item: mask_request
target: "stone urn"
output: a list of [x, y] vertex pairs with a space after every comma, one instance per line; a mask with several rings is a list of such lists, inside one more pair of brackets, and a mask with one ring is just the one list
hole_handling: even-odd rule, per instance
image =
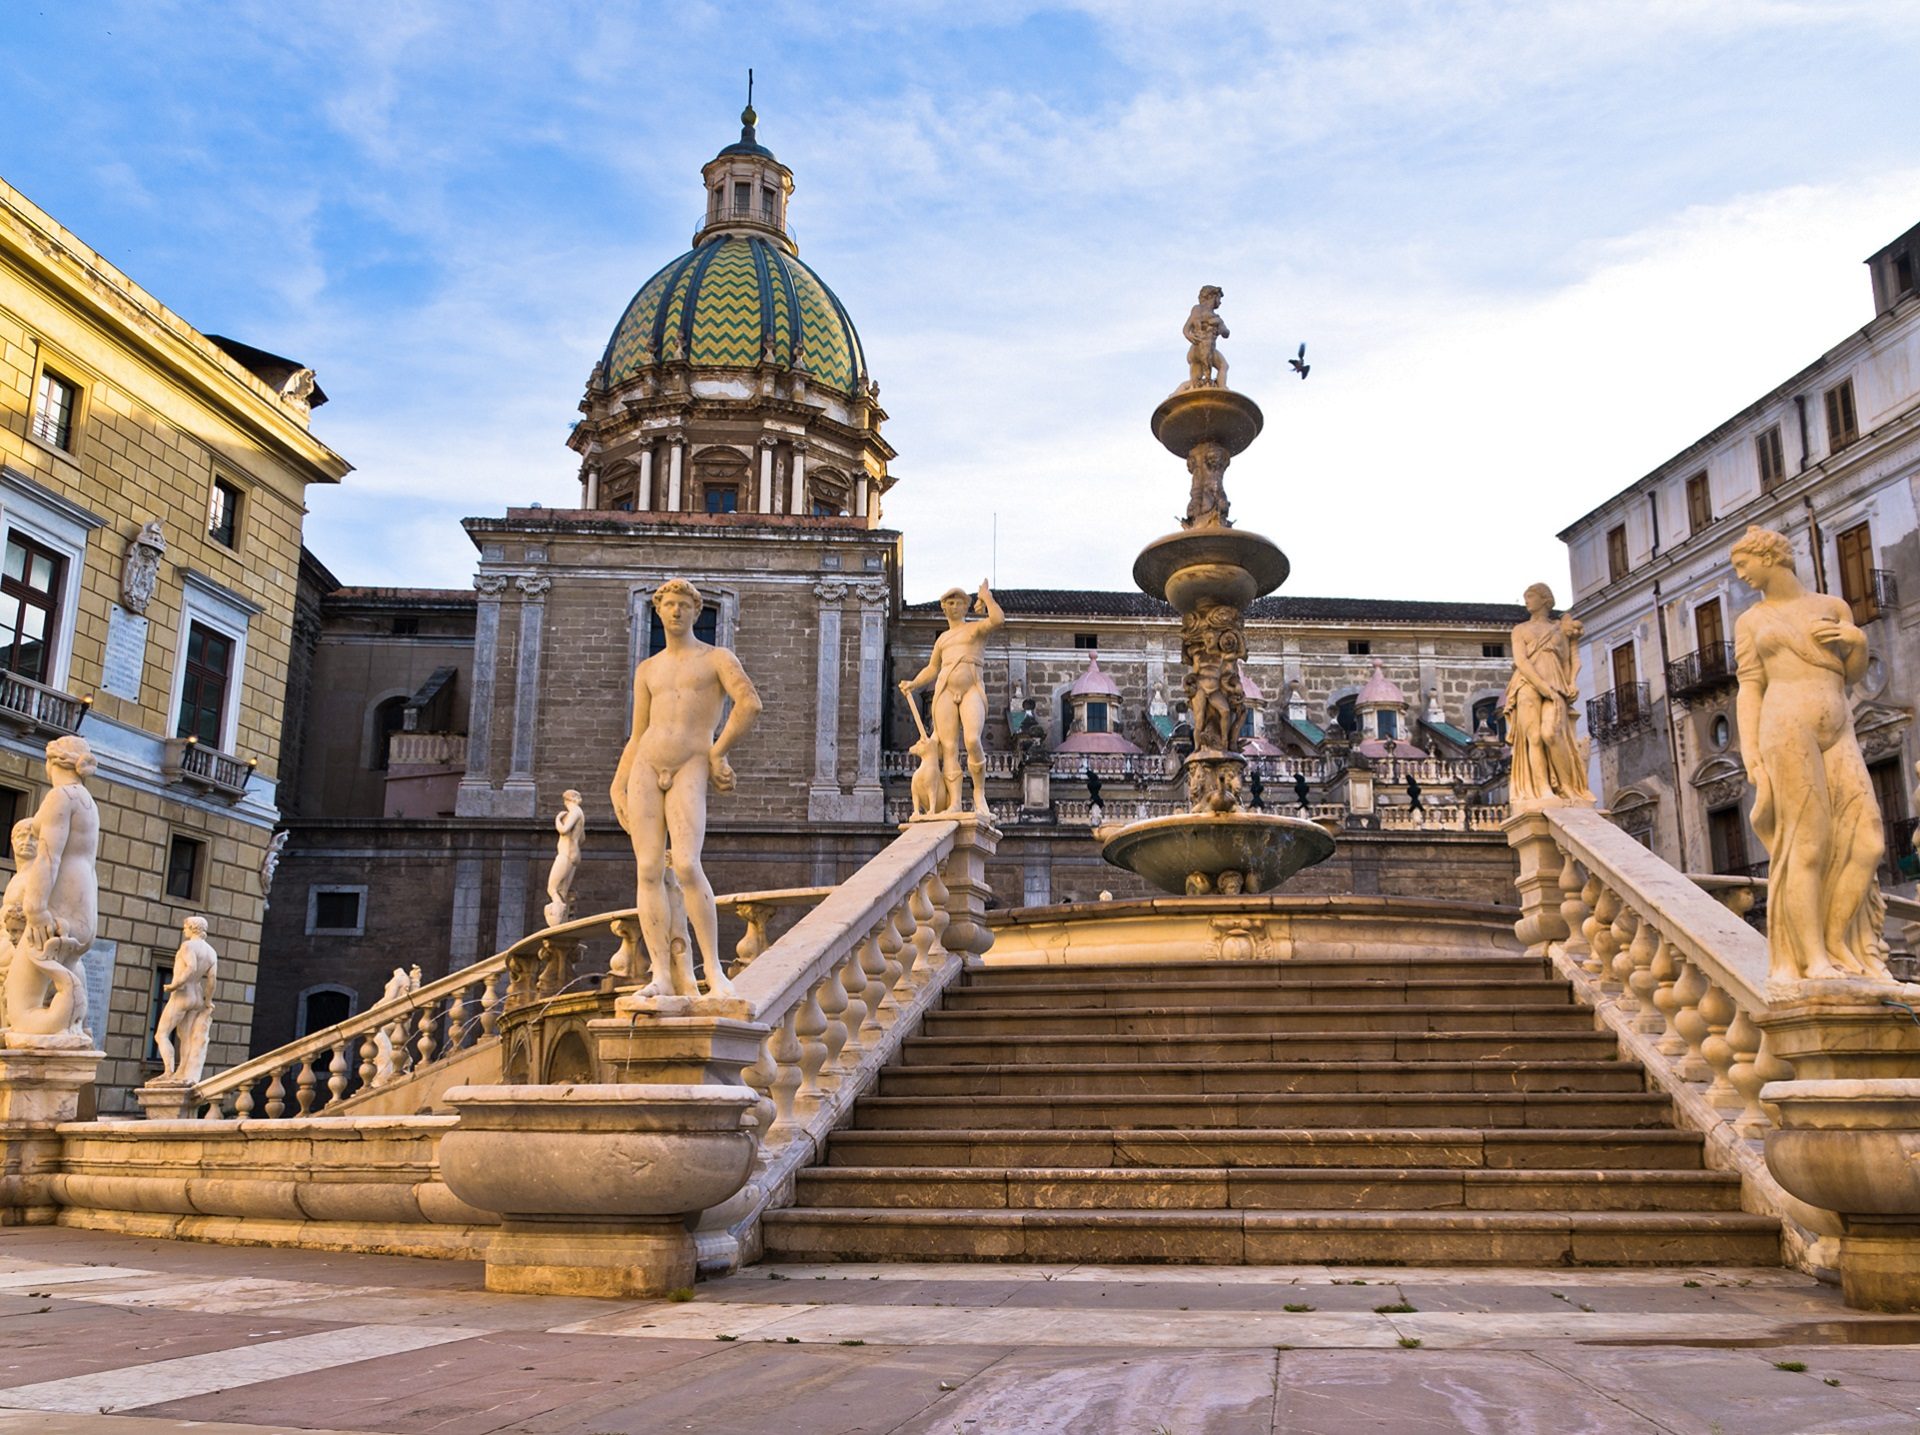
[[502, 1292], [616, 1297], [655, 1296], [693, 1285], [696, 1255], [688, 1219], [729, 1198], [747, 1182], [758, 1140], [748, 1121], [759, 1096], [744, 1086], [674, 1084], [598, 1085], [475, 1085], [453, 1088], [445, 1097], [460, 1119], [441, 1141], [438, 1160], [445, 1183], [460, 1200], [502, 1216], [486, 1257], [486, 1288]]

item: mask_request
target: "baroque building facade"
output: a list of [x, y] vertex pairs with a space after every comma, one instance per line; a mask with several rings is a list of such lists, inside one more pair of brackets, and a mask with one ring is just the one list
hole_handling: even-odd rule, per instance
[[[315, 616], [305, 689], [288, 703], [302, 714], [302, 766], [270, 937], [276, 960], [262, 992], [256, 1050], [341, 1018], [374, 1000], [394, 966], [420, 963], [427, 978], [493, 953], [540, 926], [554, 814], [569, 788], [585, 794], [589, 826], [574, 902], [582, 913], [632, 905], [632, 855], [611, 816], [607, 787], [630, 725], [631, 672], [662, 641], [649, 600], [667, 577], [689, 578], [704, 596], [698, 636], [734, 649], [767, 703], [753, 734], [731, 754], [739, 789], [714, 801], [705, 862], [716, 890], [734, 892], [838, 882], [880, 848], [907, 812], [914, 722], [894, 684], [919, 670], [943, 622], [936, 605], [903, 603], [904, 537], [884, 522], [892, 453], [862, 341], [843, 305], [800, 256], [786, 218], [794, 177], [758, 140], [751, 110], [740, 137], [703, 168], [705, 207], [691, 249], [648, 278], [622, 313], [588, 380], [570, 445], [581, 458], [578, 509], [520, 508], [464, 522], [478, 565], [471, 592], [343, 588], [310, 560], [301, 606]], [[1495, 723], [1518, 605], [1398, 603], [1284, 598], [1254, 606], [1246, 677], [1272, 804], [1296, 802], [1299, 777], [1313, 805], [1352, 825], [1338, 856], [1301, 879], [1300, 890], [1434, 893], [1432, 844], [1456, 847], [1447, 869], [1461, 896], [1511, 901], [1511, 857], [1491, 820], [1472, 831], [1464, 809], [1493, 813], [1503, 769], [1473, 729]], [[999, 595], [1009, 619], [988, 650], [988, 796], [1007, 835], [988, 874], [1001, 906], [1146, 894], [1133, 875], [1103, 864], [1091, 832], [1089, 772], [1107, 802], [1147, 810], [1175, 801], [1184, 704], [1176, 617], [1138, 593], [1014, 589]], [[1385, 726], [1397, 748], [1351, 757]], [[1097, 655], [1106, 686], [1072, 692]], [[1391, 696], [1368, 709], [1359, 700], [1375, 678]]]
[[1584, 626], [1582, 684], [1590, 726], [1592, 788], [1622, 826], [1682, 870], [1764, 876], [1766, 856], [1749, 824], [1753, 792], [1746, 778], [1735, 712], [1734, 620], [1759, 597], [1734, 577], [1729, 552], [1749, 525], [1780, 531], [1792, 542], [1798, 574], [1808, 587], [1843, 598], [1869, 639], [1869, 674], [1852, 691], [1856, 727], [1889, 836], [1884, 885], [1912, 883], [1914, 704], [1920, 693], [1920, 295], [1920, 226], [1867, 259], [1874, 313], [1864, 326], [1564, 531], [1573, 579], [1572, 615]]
[[85, 957], [90, 1033], [106, 1052], [94, 1093], [102, 1114], [135, 1112], [130, 1090], [160, 1069], [150, 1039], [183, 917], [204, 913], [221, 960], [209, 1060], [228, 1064], [246, 1055], [259, 976], [263, 860], [277, 820], [279, 784], [290, 770], [281, 748], [306, 488], [340, 481], [350, 466], [309, 432], [309, 412], [326, 399], [302, 366], [230, 339], [202, 335], [12, 188], [0, 183], [0, 695], [0, 810], [8, 825], [32, 812], [48, 786], [41, 758], [48, 739], [76, 730], [91, 746], [99, 767], [89, 783], [100, 811], [100, 937]]

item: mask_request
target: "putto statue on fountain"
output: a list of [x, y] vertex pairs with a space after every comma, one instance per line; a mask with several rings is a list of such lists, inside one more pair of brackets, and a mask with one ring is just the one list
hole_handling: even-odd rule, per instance
[[26, 842], [16, 837], [15, 850], [31, 852], [7, 890], [6, 930], [11, 951], [6, 978], [7, 1046], [87, 1047], [90, 1043], [85, 1030], [87, 1008], [82, 959], [95, 938], [98, 904], [96, 863], [99, 841], [99, 817], [93, 798], [83, 783], [96, 767], [87, 741], [69, 734], [47, 744], [45, 760], [49, 790], [32, 817]]
[[1218, 312], [1224, 293], [1218, 286], [1208, 285], [1202, 287], [1183, 327], [1183, 334], [1189, 343], [1187, 358], [1190, 376], [1183, 389], [1226, 386], [1228, 367], [1226, 359], [1218, 350], [1218, 341], [1231, 335]]

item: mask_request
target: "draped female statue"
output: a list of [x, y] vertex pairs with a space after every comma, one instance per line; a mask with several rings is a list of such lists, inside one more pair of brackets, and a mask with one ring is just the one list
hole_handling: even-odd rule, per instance
[[1771, 982], [1856, 976], [1888, 979], [1883, 928], [1885, 909], [1876, 876], [1885, 842], [1872, 784], [1853, 729], [1847, 686], [1864, 676], [1868, 660], [1866, 638], [1841, 599], [1807, 591], [1797, 577], [1790, 542], [1778, 533], [1751, 526], [1731, 550], [1735, 574], [1763, 596], [1735, 622], [1738, 681], [1737, 719], [1741, 753], [1756, 794], [1751, 823], [1769, 855], [1768, 938]]
[[1547, 585], [1538, 582], [1527, 589], [1524, 598], [1530, 617], [1511, 631], [1514, 670], [1502, 702], [1512, 754], [1509, 776], [1510, 801], [1517, 807], [1562, 801], [1589, 802], [1593, 800], [1587, 781], [1584, 745], [1576, 741], [1578, 677], [1577, 624], [1569, 617], [1552, 618], [1553, 595]]

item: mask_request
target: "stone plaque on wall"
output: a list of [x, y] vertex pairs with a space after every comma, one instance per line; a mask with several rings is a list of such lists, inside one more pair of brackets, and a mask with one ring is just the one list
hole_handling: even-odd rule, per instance
[[82, 956], [84, 986], [87, 996], [86, 1027], [95, 1049], [103, 1049], [106, 1037], [114, 971], [117, 955], [117, 942], [100, 940], [95, 942]]
[[109, 694], [132, 701], [139, 701], [149, 620], [117, 606], [110, 609], [101, 688]]

